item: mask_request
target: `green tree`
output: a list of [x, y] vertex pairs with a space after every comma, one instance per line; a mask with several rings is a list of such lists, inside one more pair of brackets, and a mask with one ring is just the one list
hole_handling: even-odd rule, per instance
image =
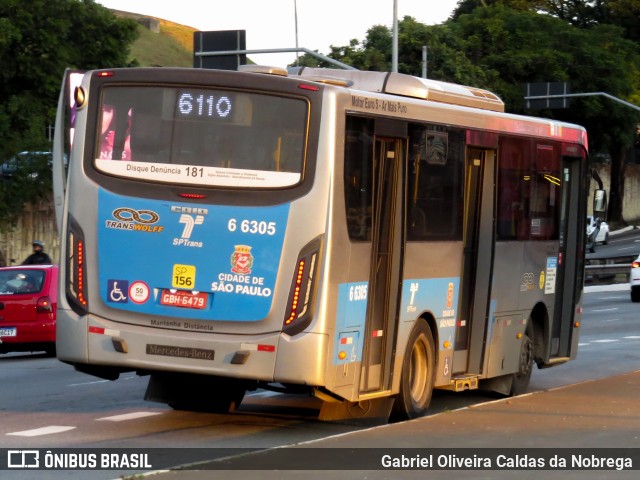
[[[578, 123], [587, 127], [592, 153], [605, 153], [612, 158], [612, 180], [609, 220], [622, 221], [622, 197], [624, 177], [624, 155], [633, 142], [638, 116], [633, 110], [600, 97], [575, 98], [569, 110], [528, 111], [525, 107], [523, 85], [531, 82], [570, 81], [574, 92], [603, 92], [633, 102], [640, 94], [640, 59], [637, 46], [625, 26], [606, 23], [605, 19], [618, 18], [612, 12], [632, 11], [640, 0], [621, 0], [608, 2], [500, 0], [461, 0], [451, 19], [440, 25], [426, 26], [407, 16], [399, 24], [399, 72], [420, 76], [422, 68], [422, 45], [428, 45], [428, 78], [486, 88], [498, 94], [505, 102], [507, 111], [530, 114]], [[361, 44], [354, 40], [348, 47], [333, 47], [330, 56], [361, 69], [389, 70], [391, 33], [388, 29], [375, 27]], [[366, 60], [372, 58], [384, 59], [376, 63]], [[567, 10], [560, 15], [560, 5]]]
[[[65, 68], [85, 69], [126, 66], [130, 46], [137, 36], [137, 22], [130, 20], [117, 18], [107, 9], [91, 0], [0, 0], [0, 110], [0, 158], [2, 162], [20, 151], [50, 150], [46, 127], [54, 123], [58, 95]], [[12, 225], [23, 209], [16, 207], [38, 197], [42, 191], [50, 191], [50, 179], [45, 174], [28, 183], [2, 181], [0, 187], [0, 218], [2, 223]]]

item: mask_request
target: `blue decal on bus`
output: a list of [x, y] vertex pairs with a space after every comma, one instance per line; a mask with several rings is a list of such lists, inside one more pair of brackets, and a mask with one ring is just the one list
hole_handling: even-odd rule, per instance
[[[288, 218], [289, 204], [261, 207], [199, 205], [120, 196], [100, 188], [98, 200], [98, 264], [102, 298], [110, 307], [140, 313], [204, 320], [257, 321], [264, 319], [270, 312]], [[137, 287], [131, 291], [126, 290], [128, 285]]]
[[[340, 284], [338, 291], [338, 301], [336, 325], [336, 334], [334, 340], [334, 346], [333, 365], [342, 365], [348, 363], [361, 361], [366, 315], [368, 282], [356, 282], [358, 283]], [[347, 355], [343, 359], [339, 358], [340, 351]]]
[[[456, 319], [460, 280], [457, 276], [450, 278], [412, 279], [403, 281], [400, 317], [400, 321], [413, 321], [422, 313], [426, 311], [430, 312], [436, 317], [440, 338], [447, 339], [451, 341], [455, 340]], [[361, 361], [367, 309], [368, 282], [358, 282], [339, 285], [336, 327], [332, 364], [337, 365]], [[341, 351], [344, 358], [339, 357]]]
[[400, 321], [413, 321], [421, 314], [427, 311], [432, 313], [436, 319], [440, 339], [452, 341], [455, 339], [455, 333], [460, 280], [457, 276], [450, 278], [412, 279], [403, 281]]

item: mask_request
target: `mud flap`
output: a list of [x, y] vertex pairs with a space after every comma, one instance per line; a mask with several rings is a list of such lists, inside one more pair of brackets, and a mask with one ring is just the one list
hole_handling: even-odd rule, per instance
[[387, 424], [394, 401], [394, 397], [382, 397], [357, 402], [341, 401], [343, 402], [327, 401], [323, 401], [319, 415], [319, 420], [324, 421], [347, 421], [348, 423], [367, 424]]

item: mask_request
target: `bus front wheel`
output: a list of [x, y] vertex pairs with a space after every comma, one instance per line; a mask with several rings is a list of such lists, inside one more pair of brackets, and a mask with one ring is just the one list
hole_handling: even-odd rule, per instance
[[400, 384], [400, 390], [395, 400], [392, 413], [392, 420], [400, 420], [416, 418], [425, 415], [431, 400], [435, 376], [435, 350], [433, 337], [430, 329], [424, 320], [418, 320], [409, 338], [403, 361]]

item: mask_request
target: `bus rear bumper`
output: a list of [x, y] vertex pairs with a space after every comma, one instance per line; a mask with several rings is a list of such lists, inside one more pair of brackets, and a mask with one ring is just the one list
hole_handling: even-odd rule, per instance
[[212, 335], [206, 330], [202, 332], [134, 325], [114, 322], [94, 315], [79, 317], [72, 311], [61, 311], [58, 316], [58, 358], [77, 367], [81, 371], [93, 373], [87, 365], [101, 366], [97, 371], [110, 367], [116, 372], [131, 371], [150, 373], [154, 371], [182, 372], [273, 382], [277, 349], [280, 332], [251, 335]]
[[315, 333], [304, 333], [292, 336], [282, 333], [278, 345], [278, 353], [274, 373], [275, 381], [284, 384], [319, 386], [325, 386], [325, 375], [326, 357], [328, 350], [328, 335]]

